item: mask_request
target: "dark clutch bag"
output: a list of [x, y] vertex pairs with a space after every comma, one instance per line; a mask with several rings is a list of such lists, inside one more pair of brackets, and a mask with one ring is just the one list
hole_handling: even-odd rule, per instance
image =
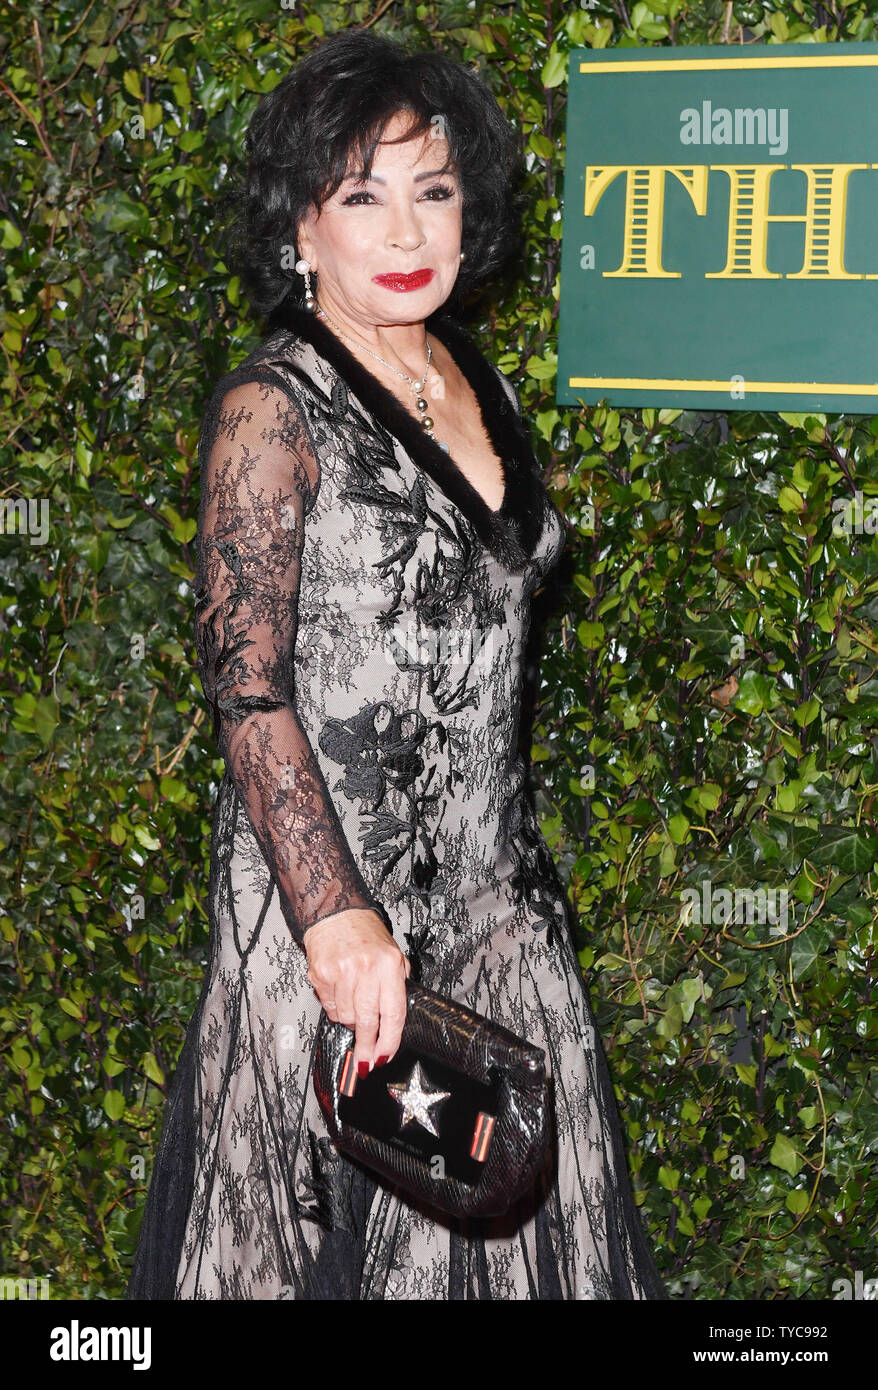
[[315, 1091], [333, 1141], [342, 1153], [362, 1163], [410, 1195], [456, 1216], [486, 1216], [504, 1212], [533, 1185], [550, 1143], [545, 1052], [501, 1026], [450, 999], [407, 979], [407, 1012], [400, 1047], [390, 1062], [359, 1079], [353, 1067], [354, 1031], [322, 1014], [317, 1031], [313, 1070]]

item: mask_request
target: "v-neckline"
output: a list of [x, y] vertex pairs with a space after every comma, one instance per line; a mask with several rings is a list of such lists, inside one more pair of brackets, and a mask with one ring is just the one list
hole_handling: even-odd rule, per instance
[[[490, 445], [499, 464], [503, 481], [503, 493], [499, 507], [492, 508], [448, 449], [443, 448], [441, 443], [426, 433], [422, 422], [418, 422], [416, 417], [411, 417], [420, 427], [424, 438], [440, 449], [446, 460], [459, 476], [473, 491], [490, 517], [498, 521], [503, 516], [509, 492], [510, 483], [508, 466], [491, 432], [475, 387], [460, 364], [455, 358], [451, 347], [442, 337], [441, 326], [428, 321], [428, 329], [442, 344], [472, 391]], [[388, 387], [366, 365], [365, 369], [374, 379], [376, 386], [387, 392], [390, 399], [405, 410], [404, 406]], [[341, 345], [357, 365], [364, 366], [342, 339]], [[324, 321], [318, 318], [318, 322], [327, 327]], [[329, 329], [337, 339], [339, 336]]]
[[424, 431], [423, 426], [323, 321], [297, 304], [285, 301], [269, 318], [270, 327], [290, 330], [312, 345], [389, 434], [394, 437], [448, 498], [472, 523], [483, 543], [509, 571], [521, 571], [533, 554], [543, 530], [545, 492], [528, 434], [495, 371], [459, 324], [440, 311], [426, 319], [426, 329], [442, 343], [474, 393], [486, 434], [503, 473], [504, 489], [500, 507], [492, 509], [449, 453]]

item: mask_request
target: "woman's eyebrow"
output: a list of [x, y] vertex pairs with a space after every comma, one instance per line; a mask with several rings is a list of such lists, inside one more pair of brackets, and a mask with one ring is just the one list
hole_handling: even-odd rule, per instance
[[[367, 178], [365, 171], [361, 171], [346, 176], [343, 182], [352, 181], [362, 182], [369, 181], [374, 181], [384, 185], [387, 181], [384, 177], [373, 174]], [[414, 176], [414, 181], [419, 182], [434, 177], [450, 173], [454, 170], [441, 168], [420, 173]]]

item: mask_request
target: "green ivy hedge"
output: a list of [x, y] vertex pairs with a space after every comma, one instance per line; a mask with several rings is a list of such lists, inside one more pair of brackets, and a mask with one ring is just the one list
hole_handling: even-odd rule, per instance
[[[833, 502], [877, 496], [878, 417], [559, 408], [553, 404], [567, 55], [570, 47], [864, 41], [876, 34], [867, 6], [751, 3], [398, 3], [144, 2], [125, 9], [25, 2], [4, 14], [2, 164], [3, 531], [0, 536], [3, 751], [1, 856], [2, 1275], [49, 1276], [56, 1298], [119, 1298], [126, 1284], [165, 1090], [200, 983], [207, 943], [206, 892], [212, 800], [221, 774], [193, 665], [192, 594], [199, 416], [211, 387], [261, 336], [220, 256], [219, 195], [255, 102], [322, 34], [358, 24], [443, 49], [482, 70], [527, 143], [530, 193], [526, 255], [514, 286], [472, 320], [472, 329], [519, 388], [555, 498], [572, 523], [566, 568], [547, 595], [531, 749], [538, 809], [578, 915], [581, 956], [616, 1080], [638, 1201], [673, 1298], [830, 1298], [877, 1275], [875, 1018], [878, 548], [868, 525], [835, 534]], [[748, 926], [742, 889], [785, 909]]]

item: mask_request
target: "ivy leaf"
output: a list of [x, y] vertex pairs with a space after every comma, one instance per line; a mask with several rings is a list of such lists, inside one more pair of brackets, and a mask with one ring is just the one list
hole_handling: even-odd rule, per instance
[[553, 43], [550, 51], [550, 55], [541, 72], [541, 81], [544, 88], [553, 88], [562, 84], [566, 80], [568, 61], [568, 55], [566, 51], [559, 51]]
[[690, 616], [688, 610], [681, 623], [681, 630], [691, 642], [716, 655], [728, 656], [735, 633], [727, 615], [719, 612], [711, 612], [699, 619]]
[[816, 865], [832, 865], [845, 873], [860, 874], [870, 872], [875, 864], [878, 853], [878, 837], [865, 833], [852, 826], [830, 826], [822, 826], [818, 843], [809, 856]]
[[780, 489], [778, 496], [778, 501], [782, 510], [786, 512], [797, 512], [802, 510], [805, 505], [805, 500], [797, 490], [789, 486], [785, 486]]
[[733, 704], [744, 713], [754, 716], [759, 715], [765, 709], [772, 708], [777, 702], [777, 695], [775, 685], [758, 671], [750, 670], [744, 672], [740, 679], [738, 691], [733, 700]]
[[686, 816], [681, 813], [678, 813], [668, 819], [668, 831], [671, 839], [674, 844], [681, 845], [685, 842], [690, 828], [690, 823]]
[[803, 1166], [803, 1162], [799, 1154], [789, 1139], [784, 1134], [778, 1134], [775, 1138], [768, 1160], [774, 1165], [793, 1176], [797, 1175]]
[[114, 1089], [105, 1091], [103, 1099], [103, 1107], [106, 1113], [111, 1120], [116, 1120], [120, 1119], [125, 1109], [125, 1099], [124, 1095], [121, 1091]]
[[95, 203], [95, 212], [98, 218], [102, 219], [109, 230], [113, 232], [133, 232], [147, 238], [149, 231], [149, 216], [147, 210], [143, 204], [135, 201], [122, 191], [118, 192]]
[[796, 980], [804, 980], [811, 975], [816, 964], [831, 942], [832, 934], [829, 928], [818, 923], [812, 923], [790, 943], [791, 966]]
[[146, 1075], [159, 1086], [163, 1086], [165, 1082], [165, 1076], [156, 1059], [152, 1052], [148, 1052], [143, 1055], [142, 1063], [143, 1069]]

